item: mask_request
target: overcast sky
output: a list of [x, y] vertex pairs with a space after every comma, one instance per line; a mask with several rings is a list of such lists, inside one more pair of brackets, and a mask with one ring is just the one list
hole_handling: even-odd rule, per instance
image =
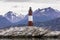
[[60, 10], [60, 0], [0, 0], [0, 16], [2, 14], [3, 16], [6, 12], [11, 11], [16, 12], [18, 14], [23, 13], [21, 14], [26, 15], [28, 12], [29, 7], [31, 6], [33, 11], [39, 8], [41, 9], [44, 8], [51, 7], [55, 9]]
[[2, 1], [13, 2], [30, 2], [41, 3], [60, 3], [60, 0], [0, 0]]

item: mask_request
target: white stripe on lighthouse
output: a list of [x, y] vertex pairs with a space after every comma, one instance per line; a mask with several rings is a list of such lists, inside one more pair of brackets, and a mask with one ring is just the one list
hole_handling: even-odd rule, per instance
[[33, 21], [33, 16], [31, 15], [29, 15], [28, 18], [29, 21]]

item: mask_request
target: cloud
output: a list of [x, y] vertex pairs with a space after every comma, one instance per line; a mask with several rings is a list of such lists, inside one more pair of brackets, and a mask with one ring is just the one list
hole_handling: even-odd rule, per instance
[[50, 4], [55, 3], [60, 3], [60, 0], [30, 0], [31, 2], [42, 3], [52, 3]]
[[2, 0], [0, 1], [11, 2], [29, 2], [40, 3], [52, 3], [50, 4], [55, 3], [60, 3], [60, 0]]
[[28, 2], [30, 0], [5, 0], [3, 1], [12, 2]]

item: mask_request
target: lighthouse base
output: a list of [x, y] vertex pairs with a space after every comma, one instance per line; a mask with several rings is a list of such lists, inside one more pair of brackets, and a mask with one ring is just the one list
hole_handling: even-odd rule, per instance
[[33, 26], [33, 25], [32, 21], [29, 21], [28, 24], [28, 26]]

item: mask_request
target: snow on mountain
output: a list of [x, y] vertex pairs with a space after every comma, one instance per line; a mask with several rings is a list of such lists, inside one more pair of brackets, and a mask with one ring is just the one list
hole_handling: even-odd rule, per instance
[[[60, 17], [60, 11], [57, 10], [57, 11], [54, 9], [50, 7], [42, 9], [39, 9], [39, 8], [33, 12], [33, 18], [34, 22], [43, 22], [55, 19]], [[27, 14], [23, 20], [22, 21], [22, 25], [23, 23], [27, 24], [28, 20], [28, 16]], [[20, 20], [18, 23], [21, 22]]]
[[[46, 26], [57, 27], [53, 29], [58, 29], [60, 24], [60, 21], [57, 20], [60, 20], [60, 11], [54, 9], [50, 7], [47, 8], [39, 9], [39, 8], [33, 12], [33, 20], [34, 26], [44, 26], [44, 27]], [[0, 18], [2, 22], [1, 23], [10, 21], [12, 24], [11, 26], [15, 26], [13, 27], [17, 26], [21, 27], [19, 26], [27, 26], [28, 24], [28, 15], [27, 15], [24, 17], [23, 15], [19, 15], [17, 16], [14, 12], [10, 11], [6, 13], [3, 18], [5, 19], [6, 17], [6, 20], [8, 19], [8, 21], [7, 21], [5, 21]], [[8, 23], [1, 25], [4, 26], [8, 24], [11, 25]], [[57, 21], [58, 21], [58, 22], [57, 23]], [[58, 24], [59, 24], [59, 25], [58, 26]]]
[[[54, 9], [50, 7], [46, 8], [40, 9], [39, 8], [33, 12], [33, 17], [34, 23], [37, 22], [43, 22], [47, 21], [58, 18], [60, 17], [60, 12], [59, 11]], [[9, 12], [5, 14], [5, 16], [8, 20], [17, 25], [21, 25], [22, 24], [27, 25], [28, 23], [28, 15], [25, 16], [25, 17], [21, 15], [17, 16], [16, 15], [14, 12], [10, 11]]]
[[7, 19], [13, 23], [17, 22], [23, 19], [24, 17], [24, 16], [20, 14], [20, 15], [17, 16], [16, 13], [15, 13], [11, 11], [10, 11], [6, 13], [5, 16]]
[[[34, 10], [36, 11], [33, 12], [33, 20], [34, 26], [40, 26], [50, 28], [51, 26], [51, 30], [60, 30], [60, 20], [59, 22], [60, 18], [60, 11], [54, 9], [50, 7], [47, 8]], [[20, 26], [27, 26], [28, 24], [28, 15], [26, 15], [24, 19], [14, 24], [18, 24]]]
[[38, 9], [33, 12], [33, 14], [34, 20], [40, 22], [47, 21], [53, 19], [60, 17], [60, 12], [58, 10], [58, 12], [54, 9], [50, 7], [42, 9]]

